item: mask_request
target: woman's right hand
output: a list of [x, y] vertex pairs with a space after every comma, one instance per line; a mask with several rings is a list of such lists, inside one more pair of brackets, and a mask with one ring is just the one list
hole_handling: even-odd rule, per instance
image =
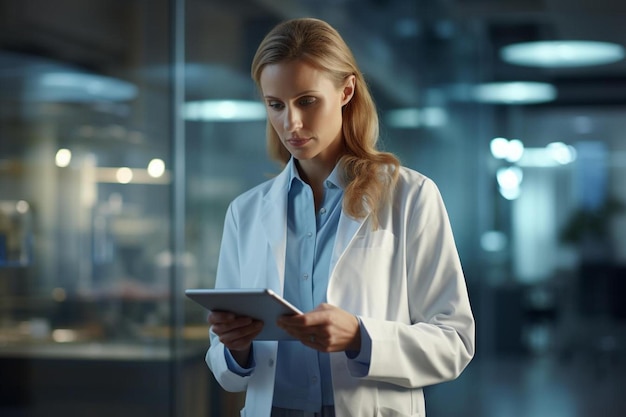
[[260, 333], [263, 327], [263, 322], [249, 317], [239, 316], [229, 312], [213, 311], [209, 313], [208, 320], [212, 331], [218, 336], [221, 343], [230, 350], [234, 358], [240, 365], [245, 366], [253, 339]]

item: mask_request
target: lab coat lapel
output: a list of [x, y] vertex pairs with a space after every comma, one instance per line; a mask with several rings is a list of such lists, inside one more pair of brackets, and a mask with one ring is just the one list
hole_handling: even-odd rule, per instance
[[339, 221], [330, 267], [331, 277], [337, 263], [340, 259], [348, 246], [364, 223], [369, 215], [361, 219], [356, 219], [348, 215], [342, 210], [342, 211]]
[[279, 288], [271, 288], [275, 291], [282, 295], [284, 286], [284, 277], [286, 250], [286, 233], [287, 211], [287, 188], [289, 176], [286, 168], [276, 177], [272, 186], [264, 198], [263, 203], [261, 217], [262, 226], [276, 264], [279, 281]]

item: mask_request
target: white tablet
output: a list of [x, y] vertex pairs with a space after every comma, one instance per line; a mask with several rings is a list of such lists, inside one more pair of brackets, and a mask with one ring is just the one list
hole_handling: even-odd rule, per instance
[[276, 325], [277, 317], [284, 315], [302, 314], [302, 312], [270, 289], [186, 289], [185, 295], [210, 311], [227, 311], [243, 316], [248, 316], [263, 321], [264, 325], [263, 330], [254, 340], [293, 340], [293, 338]]

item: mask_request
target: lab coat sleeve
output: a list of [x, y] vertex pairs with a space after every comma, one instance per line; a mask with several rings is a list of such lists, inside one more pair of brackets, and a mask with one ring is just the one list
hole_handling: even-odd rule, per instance
[[463, 273], [445, 206], [436, 185], [427, 178], [418, 189], [405, 195], [406, 208], [403, 223], [405, 240], [404, 245], [405, 250], [407, 289], [405, 296], [408, 307], [410, 323], [361, 317], [363, 324], [372, 339], [371, 363], [366, 379], [387, 382], [405, 387], [418, 388], [457, 378], [473, 357], [475, 325], [470, 305]]
[[[228, 208], [225, 220], [216, 278], [215, 288], [236, 288], [240, 287], [239, 256], [239, 249], [237, 243], [238, 226], [236, 212], [232, 204]], [[229, 369], [225, 353], [225, 347], [219, 340], [218, 336], [210, 330], [210, 347], [206, 355], [206, 363], [211, 370], [219, 384], [227, 391], [236, 392], [245, 391], [250, 375], [243, 376], [236, 373]]]

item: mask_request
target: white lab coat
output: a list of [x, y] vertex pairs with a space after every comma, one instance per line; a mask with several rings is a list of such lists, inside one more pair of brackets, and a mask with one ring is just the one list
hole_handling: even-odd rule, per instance
[[[398, 185], [389, 202], [379, 214], [379, 228], [373, 231], [370, 217], [355, 219], [342, 212], [330, 264], [330, 275], [327, 297], [329, 303], [359, 316], [372, 341], [371, 363], [368, 371], [346, 356], [344, 352], [330, 353], [336, 417], [381, 417], [426, 416], [422, 387], [456, 378], [474, 355], [474, 321], [469, 302], [464, 278], [447, 214], [438, 189], [431, 180], [419, 173], [403, 167], [400, 171]], [[215, 287], [270, 288], [279, 294], [283, 293], [286, 241], [287, 195], [289, 172], [287, 167], [281, 174], [241, 195], [231, 203], [226, 217]], [[254, 341], [255, 371], [245, 378], [228, 370], [223, 345], [211, 331], [211, 344], [205, 360], [218, 381], [226, 391], [246, 391], [246, 401], [241, 417], [270, 417], [278, 342]]]

